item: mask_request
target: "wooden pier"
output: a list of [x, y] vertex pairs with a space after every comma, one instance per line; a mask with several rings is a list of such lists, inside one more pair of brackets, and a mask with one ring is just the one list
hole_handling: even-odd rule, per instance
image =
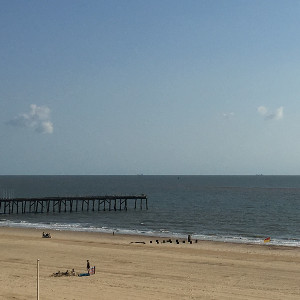
[[63, 197], [26, 198], [4, 199], [0, 199], [0, 214], [38, 213], [63, 212], [92, 211], [112, 211], [123, 210], [127, 211], [128, 208], [141, 209], [148, 209], [148, 200], [146, 195], [142, 194], [143, 195], [133, 195], [125, 196], [127, 195], [97, 196]]

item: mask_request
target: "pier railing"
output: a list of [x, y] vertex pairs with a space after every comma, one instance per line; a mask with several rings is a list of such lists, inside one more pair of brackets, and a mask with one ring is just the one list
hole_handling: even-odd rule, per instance
[[89, 211], [112, 211], [123, 210], [127, 211], [128, 208], [141, 209], [148, 209], [148, 200], [146, 195], [142, 194], [140, 195], [116, 195], [94, 196], [54, 197], [32, 198], [0, 199], [0, 214], [25, 213], [35, 213], [66, 212]]

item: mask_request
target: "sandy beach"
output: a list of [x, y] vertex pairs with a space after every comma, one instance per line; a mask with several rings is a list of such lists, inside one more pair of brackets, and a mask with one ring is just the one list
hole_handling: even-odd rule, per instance
[[[263, 245], [249, 245], [198, 241], [192, 244], [174, 243], [162, 243], [164, 238], [119, 235], [79, 232], [50, 231], [52, 239], [42, 239], [42, 230], [9, 228], [0, 227], [1, 282], [0, 299], [36, 299], [37, 258], [40, 260], [40, 299], [179, 299], [300, 299], [300, 248]], [[52, 277], [52, 273], [70, 271], [74, 268], [75, 272], [82, 273], [86, 272], [86, 262], [88, 258], [92, 266], [96, 265], [96, 275], [80, 277], [76, 276]], [[157, 238], [161, 243], [156, 243]]]

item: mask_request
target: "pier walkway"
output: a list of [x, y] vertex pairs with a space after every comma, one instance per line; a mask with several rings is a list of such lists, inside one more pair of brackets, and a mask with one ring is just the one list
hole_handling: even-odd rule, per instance
[[55, 197], [31, 198], [0, 199], [0, 214], [27, 213], [71, 212], [84, 211], [100, 211], [123, 210], [127, 211], [128, 208], [141, 209], [148, 209], [148, 200], [146, 195], [143, 194], [139, 195], [116, 195], [94, 196]]

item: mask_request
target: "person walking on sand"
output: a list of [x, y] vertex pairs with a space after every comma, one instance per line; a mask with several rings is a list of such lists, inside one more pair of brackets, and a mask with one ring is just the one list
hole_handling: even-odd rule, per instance
[[90, 267], [90, 263], [88, 259], [87, 261], [87, 271], [89, 271]]

